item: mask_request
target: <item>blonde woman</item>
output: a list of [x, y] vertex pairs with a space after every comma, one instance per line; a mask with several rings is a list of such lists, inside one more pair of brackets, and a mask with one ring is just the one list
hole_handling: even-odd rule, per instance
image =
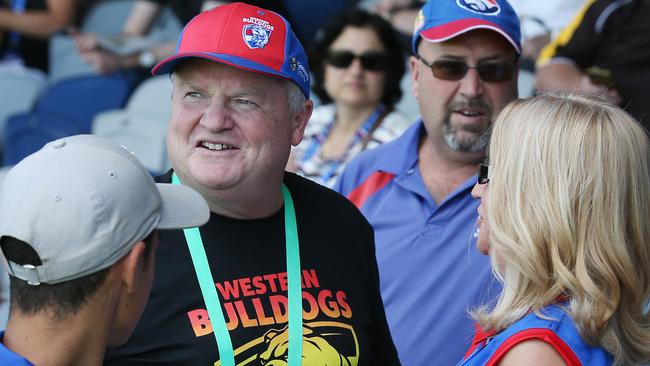
[[556, 94], [515, 101], [503, 110], [494, 125], [489, 149], [490, 165], [482, 166], [473, 195], [480, 200], [478, 249], [491, 256], [494, 273], [503, 283], [503, 290], [496, 304], [474, 312], [479, 326], [475, 341], [460, 365], [632, 365], [650, 361], [650, 320], [643, 310], [650, 294], [650, 230], [649, 143], [645, 130], [627, 113], [603, 98], [574, 94]]

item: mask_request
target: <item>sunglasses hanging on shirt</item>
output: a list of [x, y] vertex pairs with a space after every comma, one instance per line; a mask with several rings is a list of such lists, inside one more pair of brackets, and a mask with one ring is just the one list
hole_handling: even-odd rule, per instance
[[346, 68], [350, 66], [355, 59], [359, 59], [363, 68], [369, 71], [381, 71], [385, 70], [387, 66], [386, 59], [386, 55], [384, 52], [374, 51], [365, 52], [359, 55], [355, 54], [350, 51], [343, 51], [329, 50], [325, 58], [326, 62], [330, 65], [337, 68]]

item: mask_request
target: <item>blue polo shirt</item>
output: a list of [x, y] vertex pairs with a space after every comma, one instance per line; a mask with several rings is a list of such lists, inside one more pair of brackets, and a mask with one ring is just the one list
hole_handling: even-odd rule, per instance
[[0, 365], [5, 366], [34, 366], [33, 364], [23, 357], [6, 348], [2, 342], [4, 338], [4, 331], [0, 331]]
[[420, 138], [426, 134], [421, 120], [412, 125], [403, 135], [393, 141], [361, 154], [347, 165], [334, 188], [354, 202], [374, 228], [382, 296], [390, 329], [402, 364], [411, 366], [454, 365], [460, 361], [471, 342], [474, 330], [473, 322], [467, 311], [484, 303], [498, 294], [500, 287], [492, 276], [489, 258], [477, 252], [473, 238], [479, 202], [470, 195], [477, 176], [470, 178], [458, 187], [438, 205], [427, 191], [418, 166], [418, 149]]

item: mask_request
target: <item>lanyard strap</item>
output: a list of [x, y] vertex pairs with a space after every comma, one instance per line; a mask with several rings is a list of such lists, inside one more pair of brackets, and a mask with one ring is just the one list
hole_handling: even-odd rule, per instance
[[[288, 366], [301, 366], [302, 350], [302, 297], [300, 267], [299, 245], [294, 205], [289, 191], [283, 183], [282, 190], [284, 202], [285, 236], [286, 240], [288, 295], [288, 325], [289, 329]], [[235, 366], [233, 346], [226, 324], [214, 281], [212, 276], [199, 229], [195, 228], [183, 229], [203, 297], [213, 329], [218, 348], [221, 366]], [[172, 184], [182, 184], [174, 172], [172, 178]]]

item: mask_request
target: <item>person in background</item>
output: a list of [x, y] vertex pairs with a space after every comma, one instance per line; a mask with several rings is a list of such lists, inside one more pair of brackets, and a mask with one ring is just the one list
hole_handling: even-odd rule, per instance
[[44, 73], [48, 73], [48, 38], [56, 32], [64, 30], [68, 27], [77, 24], [84, 12], [86, 1], [78, 0], [0, 0], [0, 67], [9, 63], [17, 63], [21, 66], [37, 69]]
[[570, 24], [557, 36], [553, 42], [543, 49], [537, 62], [536, 87], [538, 91], [555, 90], [592, 92], [605, 93], [634, 116], [647, 130], [650, 126], [650, 103], [648, 103], [648, 86], [650, 82], [650, 24], [650, 0], [591, 0], [586, 2]]
[[[154, 44], [132, 54], [118, 54], [101, 48], [96, 34], [92, 33], [74, 33], [75, 44], [80, 55], [96, 72], [106, 74], [122, 69], [142, 68], [149, 69], [159, 61], [173, 54], [176, 44], [172, 42], [163, 42]], [[186, 23], [202, 10], [204, 0], [137, 0], [134, 5], [124, 25], [121, 35], [124, 39], [145, 37], [151, 26], [162, 10], [163, 6], [169, 2], [175, 15], [182, 24]]]
[[97, 136], [79, 135], [51, 142], [13, 167], [0, 188], [0, 257], [11, 277], [11, 310], [6, 330], [0, 333], [0, 364], [21, 366], [80, 365], [101, 365], [106, 347], [124, 343], [132, 332], [148, 297], [154, 271], [154, 254], [159, 238], [159, 230], [200, 226], [209, 220], [209, 208], [201, 195], [188, 187], [155, 183], [146, 170], [129, 151]]
[[285, 170], [291, 147], [299, 143], [314, 106], [309, 99], [310, 74], [305, 52], [288, 22], [277, 13], [240, 2], [221, 6], [197, 15], [183, 30], [176, 53], [153, 68], [154, 75], [172, 74], [172, 115], [166, 140], [173, 170], [159, 179], [193, 187], [206, 198], [213, 214], [205, 226], [185, 235], [181, 230], [163, 232], [151, 296], [143, 315], [129, 343], [108, 351], [104, 365], [241, 365], [245, 364], [276, 365], [320, 365], [324, 364], [393, 366], [400, 364], [388, 328], [380, 294], [372, 228], [350, 202], [332, 190]]
[[418, 12], [422, 7], [426, 1], [424, 0], [363, 0], [359, 6], [365, 8], [369, 11], [379, 14], [391, 24], [398, 33], [399, 40], [404, 47], [406, 51], [410, 50], [410, 43], [413, 31], [413, 25], [417, 16]]
[[493, 269], [504, 287], [497, 302], [473, 312], [480, 327], [472, 346], [460, 365], [526, 365], [535, 366], [558, 365], [635, 365], [650, 361], [650, 320], [644, 308], [650, 298], [650, 227], [646, 224], [650, 213], [650, 144], [646, 131], [627, 113], [605, 97], [563, 93], [537, 96], [531, 99], [516, 101], [502, 111], [494, 125], [489, 148], [489, 165], [483, 165], [472, 193], [480, 201], [477, 246], [479, 251], [490, 256]]
[[542, 2], [534, 0], [510, 0], [509, 2], [519, 16], [522, 30], [522, 53], [521, 68], [533, 72], [535, 71], [535, 63], [542, 48], [546, 46], [553, 39], [568, 25], [585, 1], [586, 0], [550, 0]]
[[[91, 33], [75, 34], [75, 42], [78, 50], [83, 59], [88, 63], [99, 73], [110, 73], [120, 69], [143, 68], [148, 70], [160, 61], [172, 55], [176, 47], [176, 42], [159, 42], [131, 54], [120, 55], [103, 49], [99, 45], [96, 34]], [[231, 1], [196, 0], [137, 0], [123, 28], [122, 35], [124, 39], [145, 37], [164, 6], [169, 6], [179, 21], [184, 27], [192, 18], [202, 11], [233, 2]], [[249, 0], [248, 3], [264, 3], [267, 8], [284, 11], [283, 3], [279, 0]]]
[[466, 1], [430, 0], [420, 11], [412, 40], [412, 55], [410, 62], [414, 94], [422, 117], [397, 139], [361, 154], [347, 165], [335, 187], [358, 207], [374, 228], [382, 296], [390, 328], [402, 363], [416, 366], [453, 365], [461, 358], [472, 337], [472, 322], [466, 310], [490, 297], [490, 290], [495, 287], [488, 259], [467, 250], [475, 228], [477, 203], [470, 195], [479, 163], [484, 159], [487, 141], [483, 137], [502, 108], [517, 97], [518, 56], [521, 52], [518, 16], [506, 1]]
[[408, 121], [392, 108], [401, 96], [400, 81], [404, 73], [404, 56], [392, 27], [379, 16], [360, 10], [353, 10], [337, 17], [324, 29], [313, 45], [310, 55], [314, 79], [313, 89], [324, 105], [315, 109], [309, 122], [302, 142], [292, 152], [288, 168], [321, 184], [332, 187], [346, 163], [362, 151], [372, 148], [389, 141], [400, 135], [409, 125]]

